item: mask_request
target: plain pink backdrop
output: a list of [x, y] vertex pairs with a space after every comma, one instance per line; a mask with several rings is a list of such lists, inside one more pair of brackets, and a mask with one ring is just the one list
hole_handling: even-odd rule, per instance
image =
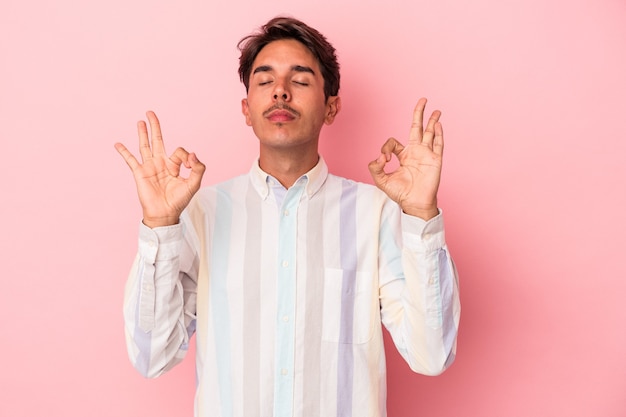
[[181, 145], [195, 151], [209, 167], [203, 183], [210, 184], [247, 170], [257, 153], [257, 141], [239, 113], [244, 91], [236, 75], [238, 39], [276, 14], [289, 13], [322, 30], [337, 47], [342, 67], [343, 110], [335, 124], [323, 132], [322, 152], [335, 173], [370, 182], [366, 166], [389, 135], [405, 141], [414, 103], [421, 96], [429, 97], [429, 109], [442, 109], [446, 143], [445, 165], [439, 200], [446, 216], [448, 241], [460, 271], [463, 307], [457, 361], [449, 371], [436, 379], [412, 374], [389, 343], [389, 417], [430, 416], [521, 416], [618, 417], [626, 415], [626, 269], [623, 262], [626, 201], [626, 6], [622, 0], [433, 1], [379, 2], [234, 2], [111, 0], [106, 2], [1, 0], [0, 9], [0, 103], [2, 256], [0, 416], [191, 416], [195, 379], [192, 358], [156, 381], [143, 380], [130, 366], [124, 345], [121, 306], [125, 278], [134, 255], [140, 212], [130, 172], [112, 146], [118, 140], [137, 150], [135, 124], [151, 108], [160, 116], [169, 150]]

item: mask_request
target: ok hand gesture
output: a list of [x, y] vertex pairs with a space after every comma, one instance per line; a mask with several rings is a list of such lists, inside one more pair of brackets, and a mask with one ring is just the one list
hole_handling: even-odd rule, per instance
[[[159, 122], [155, 114], [150, 111], [146, 114], [149, 121], [151, 134], [149, 140], [147, 128], [145, 121], [139, 121], [137, 125], [142, 163], [139, 163], [132, 153], [121, 143], [116, 143], [115, 147], [133, 172], [141, 205], [143, 209], [143, 221], [145, 225], [151, 228], [176, 224], [182, 212], [200, 187], [202, 177], [205, 171], [205, 165], [200, 162], [194, 153], [190, 153], [179, 147], [170, 157], [166, 155]], [[181, 165], [191, 169], [188, 179], [180, 176]]]
[[[383, 191], [393, 200], [397, 202], [405, 213], [427, 220], [438, 215], [437, 200], [437, 194], [441, 173], [443, 150], [443, 133], [442, 126], [439, 120], [441, 112], [437, 110], [433, 112], [424, 131], [423, 126], [423, 115], [427, 100], [421, 97], [415, 108], [408, 142], [406, 147], [393, 138], [388, 139], [381, 149], [381, 155], [369, 164], [369, 169], [375, 183]], [[391, 159], [393, 153], [398, 158], [400, 165], [395, 171], [387, 174], [384, 170], [385, 166]]]

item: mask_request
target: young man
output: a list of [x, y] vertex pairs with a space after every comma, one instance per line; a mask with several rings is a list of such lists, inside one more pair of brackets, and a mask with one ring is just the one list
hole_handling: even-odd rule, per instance
[[[436, 200], [442, 162], [443, 134], [438, 111], [434, 112], [423, 130], [424, 98], [417, 103], [407, 146], [391, 138], [383, 145], [380, 156], [368, 165], [377, 188], [331, 175], [317, 150], [321, 126], [332, 123], [340, 110], [339, 69], [334, 49], [318, 31], [293, 18], [274, 18], [258, 32], [241, 40], [240, 75], [248, 94], [242, 102], [243, 115], [259, 140], [259, 158], [248, 174], [199, 191], [205, 167], [192, 152], [179, 148], [167, 157], [156, 114], [147, 112], [151, 130], [150, 139], [145, 122], [138, 122], [141, 163], [120, 143], [115, 146], [133, 171], [143, 212], [138, 253], [128, 280], [124, 308], [130, 360], [143, 375], [157, 377], [184, 358], [191, 335], [196, 331], [197, 367], [196, 416], [324, 416], [386, 416], [386, 378], [382, 323], [390, 331], [397, 349], [414, 371], [430, 375], [440, 374], [454, 359], [460, 308], [455, 270], [445, 244], [443, 222]], [[399, 169], [388, 174], [383, 170], [394, 154], [400, 161]], [[187, 179], [179, 175], [181, 164], [192, 170]]]

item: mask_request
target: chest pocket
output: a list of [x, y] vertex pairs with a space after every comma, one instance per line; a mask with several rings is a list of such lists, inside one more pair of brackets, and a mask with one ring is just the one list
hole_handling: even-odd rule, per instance
[[367, 342], [372, 338], [379, 307], [377, 295], [374, 291], [374, 276], [373, 272], [326, 268], [324, 272], [324, 285], [322, 337], [324, 341], [346, 344], [359, 344]]

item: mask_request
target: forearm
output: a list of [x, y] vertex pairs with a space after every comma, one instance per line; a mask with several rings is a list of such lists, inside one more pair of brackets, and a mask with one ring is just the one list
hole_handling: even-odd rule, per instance
[[445, 243], [443, 228], [443, 220], [440, 215], [430, 221], [420, 224], [407, 216], [403, 216], [403, 234], [401, 262], [404, 276], [391, 281], [381, 288], [381, 304], [383, 308], [383, 321], [390, 332], [397, 348], [412, 369], [417, 372], [429, 375], [437, 375], [447, 368], [454, 359], [460, 310], [457, 273]]
[[156, 232], [142, 226], [139, 242], [139, 250], [128, 279], [125, 293], [124, 310], [126, 337], [129, 356], [132, 363], [141, 374], [147, 377], [156, 377], [171, 368], [185, 356], [190, 335], [193, 330], [195, 319], [195, 281], [188, 272], [184, 255], [180, 255], [181, 247], [184, 243], [180, 235], [180, 231], [175, 228]]

